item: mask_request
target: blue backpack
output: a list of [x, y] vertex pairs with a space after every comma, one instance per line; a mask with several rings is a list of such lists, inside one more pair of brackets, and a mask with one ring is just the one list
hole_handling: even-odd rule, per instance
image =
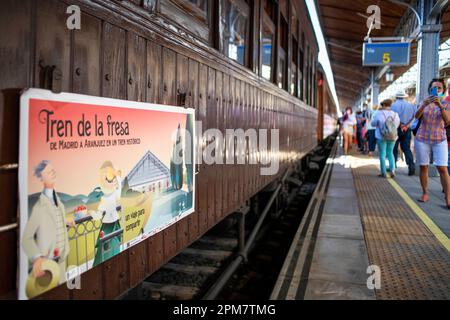
[[393, 116], [388, 116], [387, 118], [385, 112], [382, 111], [383, 114], [385, 118], [385, 121], [383, 125], [380, 129], [380, 132], [382, 136], [383, 140], [393, 141], [397, 140], [398, 136], [397, 127], [395, 123], [395, 120]]

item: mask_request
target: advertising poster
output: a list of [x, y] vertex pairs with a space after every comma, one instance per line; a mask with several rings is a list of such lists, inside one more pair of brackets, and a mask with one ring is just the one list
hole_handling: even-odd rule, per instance
[[30, 299], [74, 278], [174, 223], [194, 211], [195, 195], [194, 110], [176, 107], [126, 101], [65, 93], [57, 94], [45, 90], [29, 89], [21, 95], [19, 181], [20, 205], [20, 281], [19, 299]]

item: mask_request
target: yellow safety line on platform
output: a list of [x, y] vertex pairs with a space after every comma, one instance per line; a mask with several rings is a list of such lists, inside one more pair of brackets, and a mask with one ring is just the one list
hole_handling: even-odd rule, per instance
[[421, 220], [433, 234], [442, 245], [450, 252], [450, 239], [442, 231], [429, 217], [409, 196], [397, 183], [394, 179], [387, 179], [391, 185], [398, 193], [413, 211]]

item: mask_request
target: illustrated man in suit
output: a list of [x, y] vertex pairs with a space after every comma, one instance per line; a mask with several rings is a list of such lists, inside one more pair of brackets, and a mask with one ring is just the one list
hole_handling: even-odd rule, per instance
[[73, 225], [73, 221], [66, 221], [64, 205], [60, 200], [55, 190], [56, 174], [55, 170], [49, 161], [43, 160], [35, 168], [35, 175], [43, 184], [43, 189], [37, 202], [33, 207], [28, 221], [25, 227], [22, 239], [22, 247], [25, 253], [33, 265], [32, 271], [36, 279], [45, 275], [42, 269], [42, 264], [46, 259], [50, 259], [54, 261], [59, 265], [60, 271], [59, 285], [66, 281], [66, 262], [69, 252], [69, 243], [67, 229], [66, 225]]

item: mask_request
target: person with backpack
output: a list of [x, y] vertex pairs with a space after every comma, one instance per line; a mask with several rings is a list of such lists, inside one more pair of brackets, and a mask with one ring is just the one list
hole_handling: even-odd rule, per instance
[[393, 153], [394, 146], [398, 136], [398, 132], [397, 130], [400, 124], [400, 120], [398, 114], [391, 110], [392, 100], [388, 99], [381, 102], [381, 108], [373, 117], [371, 124], [375, 128], [375, 138], [376, 136], [379, 151], [380, 167], [380, 177], [386, 177], [386, 157], [388, 158], [389, 164], [390, 174], [392, 178], [395, 177], [395, 161]]
[[433, 79], [428, 86], [428, 90], [430, 94], [420, 105], [414, 117], [420, 120], [415, 138], [416, 159], [420, 166], [420, 180], [423, 193], [418, 202], [429, 202], [428, 185], [428, 167], [430, 163], [430, 154], [432, 151], [433, 157], [433, 162], [439, 173], [442, 186], [445, 194], [446, 206], [450, 210], [450, 180], [448, 170], [448, 148], [446, 128], [450, 123], [450, 118], [447, 114], [448, 102], [444, 101], [445, 83], [442, 79]]

